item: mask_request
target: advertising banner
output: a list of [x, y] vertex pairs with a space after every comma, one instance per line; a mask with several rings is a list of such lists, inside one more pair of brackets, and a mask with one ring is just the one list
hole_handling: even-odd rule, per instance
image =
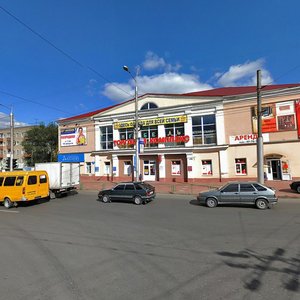
[[296, 100], [295, 103], [295, 107], [297, 122], [297, 129], [298, 137], [300, 140], [300, 100]]
[[[295, 108], [294, 101], [288, 101], [284, 102], [274, 103], [266, 105], [262, 105], [262, 132], [265, 133], [269, 132], [288, 131], [296, 129], [296, 123]], [[251, 109], [252, 121], [253, 133], [257, 133], [257, 107], [252, 107]]]
[[[162, 117], [150, 119], [139, 120], [139, 125], [144, 126], [153, 126], [167, 124], [182, 123], [186, 123], [187, 121], [187, 115], [181, 115], [179, 116], [174, 116]], [[114, 125], [114, 129], [133, 128], [135, 125], [135, 121], [126, 121], [124, 122], [115, 122]]]
[[86, 135], [86, 127], [75, 127], [77, 128], [72, 128], [62, 129], [60, 133], [60, 142], [62, 147], [69, 146], [81, 145], [85, 145], [87, 144]]

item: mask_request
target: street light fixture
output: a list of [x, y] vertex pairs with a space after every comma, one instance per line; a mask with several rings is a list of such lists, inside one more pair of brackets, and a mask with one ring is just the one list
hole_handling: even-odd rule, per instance
[[134, 80], [135, 86], [135, 139], [136, 147], [135, 151], [136, 161], [136, 177], [135, 175], [136, 181], [139, 181], [139, 158], [139, 140], [138, 133], [139, 135], [138, 118], [138, 90], [136, 76], [134, 77], [127, 66], [123, 66], [123, 70], [129, 73], [133, 80]]

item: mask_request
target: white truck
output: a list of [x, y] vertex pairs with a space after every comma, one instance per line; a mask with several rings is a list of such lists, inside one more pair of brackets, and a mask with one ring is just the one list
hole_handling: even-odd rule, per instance
[[75, 189], [79, 186], [80, 182], [80, 163], [72, 163], [52, 162], [47, 163], [35, 163], [35, 170], [43, 170], [47, 172], [49, 177], [50, 198], [54, 198], [59, 195], [68, 193], [70, 191]]

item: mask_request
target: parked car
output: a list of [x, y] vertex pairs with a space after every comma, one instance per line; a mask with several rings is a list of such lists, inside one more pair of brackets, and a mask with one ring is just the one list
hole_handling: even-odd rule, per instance
[[274, 190], [261, 184], [257, 182], [230, 182], [217, 189], [204, 192], [200, 193], [197, 198], [200, 204], [204, 204], [211, 208], [215, 207], [219, 204], [254, 204], [257, 208], [261, 209], [265, 209], [278, 202], [276, 195]]
[[295, 181], [290, 184], [290, 188], [300, 194], [300, 181]]
[[156, 195], [155, 188], [151, 185], [147, 183], [141, 182], [123, 182], [125, 183], [120, 183], [111, 189], [101, 190], [98, 194], [98, 199], [103, 201], [105, 203], [110, 202], [115, 200], [120, 201], [133, 201], [137, 205], [148, 202], [154, 199]]

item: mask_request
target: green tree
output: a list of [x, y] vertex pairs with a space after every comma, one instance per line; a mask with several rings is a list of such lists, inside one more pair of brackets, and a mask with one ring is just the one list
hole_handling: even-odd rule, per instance
[[38, 126], [36, 126], [26, 132], [22, 145], [25, 153], [24, 157], [25, 161], [28, 166], [32, 166], [36, 163], [57, 161], [58, 143], [58, 128], [55, 123], [51, 123], [46, 126], [43, 123]]

